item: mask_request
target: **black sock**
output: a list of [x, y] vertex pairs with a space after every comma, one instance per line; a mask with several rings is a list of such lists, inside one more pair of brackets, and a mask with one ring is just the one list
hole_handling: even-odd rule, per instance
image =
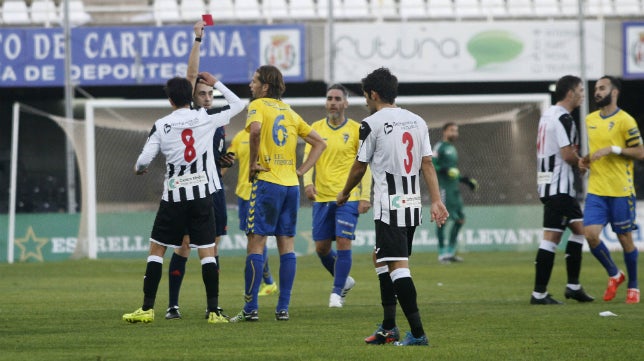
[[394, 288], [398, 296], [398, 300], [403, 311], [409, 323], [412, 335], [415, 337], [419, 337], [425, 334], [420, 317], [417, 304], [417, 295], [414, 283], [411, 277], [402, 277], [393, 282]]
[[159, 284], [162, 274], [162, 264], [157, 262], [150, 261], [147, 263], [143, 287], [144, 297], [142, 309], [145, 311], [146, 310], [154, 308], [155, 299]]
[[579, 278], [581, 266], [582, 258], [582, 244], [568, 240], [566, 248], [566, 265], [568, 281], [569, 284], [579, 284]]
[[208, 310], [211, 312], [216, 311], [218, 306], [219, 279], [219, 273], [215, 263], [207, 263], [202, 265], [202, 276], [206, 291], [207, 303]]
[[539, 248], [537, 253], [535, 261], [535, 279], [534, 290], [535, 292], [544, 293], [546, 292], [548, 283], [551, 276], [553, 265], [554, 265], [555, 253]]
[[169, 296], [168, 307], [177, 306], [179, 305], [178, 300], [183, 277], [185, 272], [185, 268], [187, 260], [187, 258], [179, 255], [173, 252], [170, 263], [168, 271], [169, 283]]
[[383, 318], [382, 327], [388, 330], [394, 328], [396, 325], [396, 295], [394, 289], [393, 283], [391, 280], [389, 272], [385, 273], [378, 274], [379, 281], [380, 287], [381, 299], [381, 303], [383, 307]]

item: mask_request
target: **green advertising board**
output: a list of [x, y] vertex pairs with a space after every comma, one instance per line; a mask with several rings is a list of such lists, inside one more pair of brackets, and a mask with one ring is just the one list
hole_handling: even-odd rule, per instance
[[[536, 249], [541, 239], [541, 205], [533, 206], [474, 206], [465, 208], [467, 220], [459, 236], [459, 252], [473, 252], [507, 250], [523, 251]], [[80, 217], [78, 214], [50, 213], [46, 214], [17, 214], [16, 219], [14, 253], [14, 262], [38, 262], [63, 260], [71, 258], [77, 243], [78, 226]], [[149, 244], [149, 237], [155, 214], [154, 212], [139, 212], [135, 213], [117, 213], [99, 214], [97, 221], [97, 250], [98, 258], [142, 258], [147, 255]], [[220, 256], [244, 255], [246, 251], [246, 236], [239, 229], [236, 209], [228, 209], [228, 234], [222, 237], [220, 244]], [[375, 234], [373, 224], [373, 216], [370, 212], [360, 217], [353, 246], [353, 253], [368, 253], [372, 251], [375, 243]], [[301, 208], [298, 217], [298, 233], [296, 237], [296, 253], [300, 255], [314, 253], [315, 249], [311, 236], [311, 208]], [[413, 252], [436, 252], [436, 237], [435, 224], [429, 222], [427, 209], [425, 209], [422, 225], [416, 229]], [[7, 262], [8, 249], [7, 240], [7, 216], [3, 214], [0, 218], [0, 262]], [[276, 253], [276, 242], [273, 236], [268, 238], [269, 253]]]

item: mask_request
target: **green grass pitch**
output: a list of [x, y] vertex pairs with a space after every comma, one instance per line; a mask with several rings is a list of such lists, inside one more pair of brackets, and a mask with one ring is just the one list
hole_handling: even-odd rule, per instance
[[[563, 252], [559, 249], [549, 289], [555, 298], [567, 302], [561, 306], [530, 306], [529, 301], [534, 275], [534, 252], [466, 253], [464, 264], [438, 265], [435, 253], [420, 253], [412, 255], [411, 270], [417, 289], [419, 306], [431, 347], [368, 346], [362, 339], [373, 332], [382, 317], [377, 279], [368, 254], [355, 254], [352, 275], [357, 281], [343, 309], [328, 309], [328, 299], [333, 280], [314, 255], [298, 258], [297, 273], [288, 322], [276, 322], [273, 315], [277, 298], [273, 295], [260, 298], [260, 322], [236, 324], [208, 324], [204, 318], [205, 296], [199, 264], [194, 253], [189, 261], [181, 296], [182, 320], [164, 320], [167, 301], [167, 256], [157, 299], [156, 320], [150, 324], [129, 324], [121, 320], [122, 314], [140, 308], [145, 260], [91, 260], [0, 265], [0, 360], [354, 360], [635, 360], [644, 358], [644, 304], [628, 305], [624, 303], [626, 288], [622, 284], [614, 301], [601, 301], [607, 278], [605, 272], [590, 254], [583, 254], [582, 285], [597, 300], [589, 305], [564, 300], [565, 268]], [[243, 257], [227, 257], [222, 253], [220, 304], [229, 315], [236, 314], [243, 305]], [[400, 308], [397, 323], [403, 333], [410, 329]], [[270, 263], [274, 276], [278, 276], [278, 255], [270, 253]], [[601, 311], [613, 311], [618, 317], [599, 317]], [[622, 254], [613, 253], [614, 258], [623, 269]]]

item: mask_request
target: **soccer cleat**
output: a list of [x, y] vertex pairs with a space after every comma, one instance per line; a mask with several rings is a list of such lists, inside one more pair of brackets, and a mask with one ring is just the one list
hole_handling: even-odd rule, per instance
[[208, 324], [209, 323], [215, 324], [218, 323], [229, 323], [229, 322], [228, 318], [223, 315], [218, 309], [217, 311], [209, 312]]
[[609, 277], [609, 279], [607, 287], [605, 293], [603, 297], [604, 301], [609, 301], [613, 299], [616, 295], [617, 289], [624, 281], [625, 280], [625, 276], [623, 272], [619, 271], [617, 278], [613, 277]]
[[329, 307], [332, 308], [342, 308], [343, 306], [343, 300], [341, 296], [335, 293], [331, 293], [329, 301]]
[[167, 310], [165, 317], [165, 319], [169, 320], [172, 319], [180, 319], [182, 318], [180, 313], [179, 310], [179, 306], [175, 306], [177, 305], [170, 307]]
[[[227, 315], [222, 312], [224, 312], [222, 308], [221, 307], [217, 307], [217, 312], [222, 316], [227, 319], [229, 319], [231, 318]], [[206, 308], [205, 315], [205, 319], [209, 319], [210, 313], [211, 312], [207, 309]]]
[[448, 260], [453, 263], [459, 263], [464, 261], [464, 259], [462, 257], [454, 255], [454, 256], [449, 257]]
[[289, 314], [287, 310], [282, 310], [275, 313], [275, 317], [277, 321], [288, 321], [290, 318]]
[[396, 346], [429, 346], [429, 343], [427, 338], [425, 334], [417, 338], [413, 336], [411, 332], [407, 332], [406, 335], [405, 339], [402, 341], [398, 341], [394, 342], [395, 347]]
[[571, 299], [571, 298], [578, 301], [579, 302], [590, 302], [594, 301], [594, 297], [591, 296], [587, 294], [583, 288], [583, 287], [577, 290], [573, 290], [568, 287], [566, 287], [564, 295], [566, 299]]
[[368, 344], [378, 345], [385, 344], [395, 342], [399, 340], [399, 331], [397, 327], [395, 327], [389, 330], [384, 329], [380, 324], [377, 330], [370, 336], [363, 340]]
[[122, 316], [122, 320], [132, 323], [138, 323], [136, 322], [148, 323], [154, 321], [154, 311], [155, 310], [151, 309], [144, 311], [140, 308], [135, 311], [131, 313], [127, 313]]
[[530, 304], [537, 305], [560, 305], [564, 303], [552, 298], [550, 294], [547, 294], [544, 298], [540, 299], [536, 298], [532, 296], [531, 295]]
[[271, 284], [262, 284], [258, 293], [258, 296], [265, 296], [274, 294], [278, 293], [278, 288], [275, 282]]
[[247, 321], [253, 322], [259, 320], [257, 309], [247, 313], [242, 309], [238, 314], [234, 316], [229, 319], [229, 322], [233, 323], [237, 323]]
[[629, 288], [627, 291], [626, 303], [629, 304], [636, 304], [640, 302], [640, 290], [635, 288]]
[[350, 276], [348, 276], [345, 282], [345, 284], [342, 290], [340, 296], [341, 296], [341, 300], [342, 306], [345, 302], [345, 300], [348, 293], [355, 285], [356, 283], [354, 279]]

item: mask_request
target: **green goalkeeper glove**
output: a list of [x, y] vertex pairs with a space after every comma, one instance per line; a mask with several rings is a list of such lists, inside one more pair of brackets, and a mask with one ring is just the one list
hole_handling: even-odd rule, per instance
[[447, 175], [452, 179], [459, 179], [460, 173], [459, 169], [454, 167], [453, 168], [449, 168], [447, 171]]
[[479, 185], [476, 179], [468, 177], [461, 177], [460, 180], [460, 182], [466, 184], [472, 191], [476, 191], [479, 189]]

